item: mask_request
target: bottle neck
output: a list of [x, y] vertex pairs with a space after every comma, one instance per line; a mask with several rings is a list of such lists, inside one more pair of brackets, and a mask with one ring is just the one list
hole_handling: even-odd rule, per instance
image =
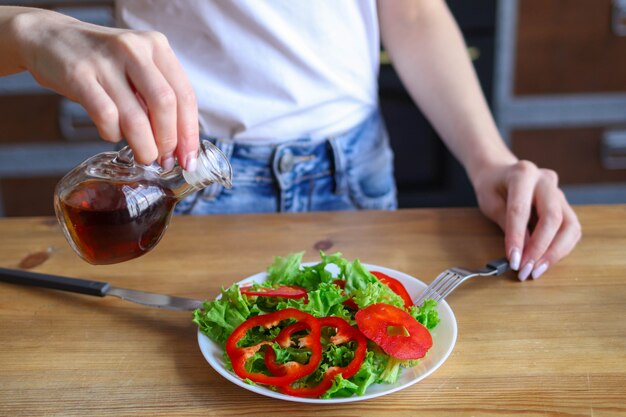
[[177, 165], [171, 170], [162, 174], [162, 178], [178, 200], [183, 198], [191, 193], [205, 188], [213, 183], [217, 183], [227, 188], [232, 188], [232, 169], [225, 155], [214, 145], [207, 141], [201, 141], [200, 148], [197, 161], [196, 170], [192, 172], [186, 171]]
[[196, 191], [200, 190], [205, 187], [195, 185], [198, 183], [189, 183], [185, 177], [185, 171], [180, 166], [176, 166], [171, 170], [161, 175], [162, 182], [163, 180], [167, 188], [172, 191], [174, 198], [181, 200], [188, 195]]

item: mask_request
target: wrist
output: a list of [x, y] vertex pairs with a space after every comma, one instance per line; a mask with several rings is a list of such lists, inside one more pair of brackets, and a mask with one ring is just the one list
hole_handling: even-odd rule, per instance
[[26, 29], [26, 22], [31, 19], [25, 16], [35, 9], [26, 7], [12, 6], [4, 6], [0, 8], [0, 56], [2, 56], [0, 63], [0, 76], [7, 75], [25, 70], [26, 69], [23, 57], [22, 42], [21, 43], [22, 35]]
[[513, 154], [499, 136], [490, 141], [488, 146], [480, 147], [476, 147], [471, 150], [466, 157], [463, 164], [467, 174], [475, 189], [482, 181], [485, 175], [490, 176], [490, 173], [503, 167], [512, 165], [518, 162], [518, 158]]
[[22, 7], [6, 21], [7, 29], [6, 33], [10, 43], [13, 47], [9, 54], [13, 59], [14, 64], [21, 70], [27, 70], [28, 55], [30, 55], [28, 38], [36, 24], [37, 16], [40, 12], [38, 9]]
[[54, 37], [54, 34], [49, 30], [51, 24], [68, 17], [59, 13], [47, 10], [36, 8], [30, 8], [24, 7], [10, 19], [8, 24], [10, 36], [15, 48], [14, 55], [16, 62], [22, 70], [32, 71], [36, 63], [37, 51], [40, 45]]

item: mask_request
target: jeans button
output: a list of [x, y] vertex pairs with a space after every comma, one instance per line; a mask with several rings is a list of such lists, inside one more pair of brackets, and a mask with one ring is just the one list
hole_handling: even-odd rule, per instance
[[286, 150], [281, 157], [279, 161], [279, 168], [282, 173], [288, 172], [289, 171], [293, 168], [294, 164], [294, 156], [291, 151], [287, 150]]

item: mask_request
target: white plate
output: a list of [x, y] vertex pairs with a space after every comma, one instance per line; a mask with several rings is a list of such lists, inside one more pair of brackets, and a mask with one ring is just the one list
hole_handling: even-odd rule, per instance
[[[270, 397], [283, 400], [306, 403], [331, 404], [353, 402], [369, 399], [392, 393], [408, 387], [425, 378], [442, 365], [451, 353], [455, 344], [457, 335], [457, 325], [455, 317], [450, 307], [444, 300], [438, 304], [438, 310], [440, 322], [431, 332], [433, 339], [433, 346], [416, 367], [403, 369], [398, 381], [393, 384], [374, 384], [368, 387], [365, 395], [330, 399], [304, 398], [287, 395], [273, 391], [263, 386], [247, 384], [235, 374], [224, 367], [222, 359], [223, 349], [199, 331], [198, 340], [201, 351], [208, 362], [219, 374], [235, 384], [247, 390]], [[415, 299], [427, 285], [415, 278], [399, 271], [375, 265], [363, 264], [368, 270], [382, 272], [401, 281], [411, 296]], [[266, 278], [266, 273], [262, 272], [240, 281], [240, 285], [263, 282]]]

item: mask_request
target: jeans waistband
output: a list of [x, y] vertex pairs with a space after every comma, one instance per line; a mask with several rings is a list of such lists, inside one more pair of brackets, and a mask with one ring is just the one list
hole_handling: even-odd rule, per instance
[[229, 159], [233, 168], [233, 188], [228, 190], [217, 183], [187, 197], [176, 205], [176, 214], [250, 213], [257, 212], [293, 212], [317, 210], [392, 209], [397, 206], [393, 168], [393, 155], [380, 113], [374, 112], [371, 116], [347, 132], [321, 140], [301, 138], [273, 145], [268, 144], [258, 145], [223, 139], [201, 137], [211, 141], [222, 150]]
[[[254, 161], [258, 164], [267, 166], [273, 177], [281, 190], [285, 190], [301, 179], [316, 175], [326, 174], [334, 177], [334, 194], [342, 194], [346, 192], [348, 187], [346, 172], [346, 152], [352, 141], [359, 137], [359, 133], [373, 124], [378, 122], [380, 115], [376, 111], [363, 122], [351, 129], [338, 135], [319, 140], [313, 140], [305, 138], [290, 140], [281, 143], [257, 145], [248, 143], [238, 143], [231, 139], [214, 138], [201, 135], [202, 139], [211, 140], [229, 159], [236, 158], [241, 158]], [[234, 181], [237, 181], [238, 172], [233, 172]], [[318, 172], [311, 172], [312, 168]]]

